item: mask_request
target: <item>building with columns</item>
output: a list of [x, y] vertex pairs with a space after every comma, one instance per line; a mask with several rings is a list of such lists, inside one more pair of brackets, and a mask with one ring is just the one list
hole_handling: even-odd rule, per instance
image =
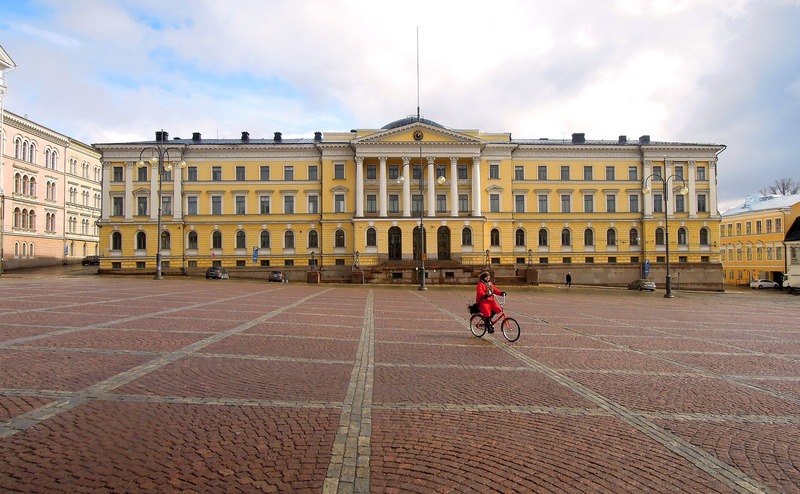
[[648, 135], [635, 140], [592, 141], [577, 133], [570, 139], [512, 139], [511, 134], [451, 128], [417, 116], [397, 120], [380, 128], [320, 133], [309, 139], [284, 139], [279, 131], [271, 138], [253, 139], [244, 131], [240, 139], [206, 139], [196, 132], [189, 138], [171, 138], [161, 130], [153, 141], [95, 144], [103, 160], [103, 208], [101, 220], [101, 272], [145, 272], [155, 270], [159, 223], [163, 272], [201, 273], [210, 265], [222, 265], [236, 274], [252, 276], [278, 268], [301, 280], [308, 269], [321, 268], [325, 274], [356, 269], [372, 272], [391, 270], [390, 280], [413, 281], [416, 261], [425, 260], [434, 271], [432, 282], [445, 281], [451, 272], [480, 266], [517, 274], [521, 269], [536, 268], [541, 282], [558, 282], [569, 269], [578, 283], [622, 285], [641, 275], [661, 276], [669, 242], [670, 259], [678, 276], [675, 284], [722, 289], [716, 185], [717, 159], [724, 145], [651, 141]]

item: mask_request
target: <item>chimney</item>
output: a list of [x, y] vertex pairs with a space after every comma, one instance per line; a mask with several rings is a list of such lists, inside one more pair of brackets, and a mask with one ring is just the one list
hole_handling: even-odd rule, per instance
[[625, 135], [620, 135], [619, 137], [618, 144], [623, 145], [627, 143], [627, 136]]
[[241, 141], [245, 142], [249, 141], [249, 132], [246, 131], [242, 131], [241, 136]]
[[169, 140], [168, 139], [168, 132], [161, 130], [163, 131], [157, 131], [155, 132], [156, 140], [157, 142], [161, 142]]
[[277, 142], [281, 142], [282, 140], [282, 133], [280, 132], [275, 132], [274, 135], [274, 141]]
[[641, 135], [639, 139], [640, 144], [650, 144], [650, 135]]
[[318, 131], [314, 133], [314, 141], [317, 142], [321, 142], [322, 140], [322, 132], [321, 132]]
[[575, 144], [584, 144], [585, 142], [585, 134], [583, 133], [573, 133], [572, 136], [572, 143]]
[[202, 141], [201, 140], [201, 133], [199, 132], [194, 132], [192, 135], [192, 140], [196, 142]]

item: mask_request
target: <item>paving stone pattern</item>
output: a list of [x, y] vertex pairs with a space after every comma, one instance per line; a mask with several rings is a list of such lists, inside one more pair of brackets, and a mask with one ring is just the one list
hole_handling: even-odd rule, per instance
[[510, 290], [507, 307], [523, 328], [519, 342], [507, 343], [499, 332], [478, 339], [469, 333], [467, 308], [473, 289], [274, 284], [246, 281], [42, 275], [0, 277], [0, 492], [290, 492], [331, 493], [556, 492], [800, 493], [800, 298], [774, 292], [678, 293], [671, 300], [657, 294], [598, 289], [519, 287]]

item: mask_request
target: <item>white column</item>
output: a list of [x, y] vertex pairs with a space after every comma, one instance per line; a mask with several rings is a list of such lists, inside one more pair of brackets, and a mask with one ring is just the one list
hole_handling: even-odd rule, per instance
[[133, 195], [133, 176], [135, 167], [133, 162], [125, 162], [125, 174], [124, 217], [127, 220], [132, 220], [134, 206]]
[[109, 193], [110, 189], [110, 181], [112, 168], [110, 162], [102, 162], [102, 183], [101, 188], [104, 194], [101, 198], [101, 219], [106, 220], [110, 218], [110, 209], [113, 202]]
[[182, 219], [182, 185], [184, 169], [179, 167], [180, 159], [178, 162], [173, 164], [173, 196], [172, 201], [173, 213], [173, 217], [176, 221]]
[[436, 178], [435, 176], [436, 172], [434, 164], [435, 157], [427, 157], [427, 203], [427, 217], [435, 217], [435, 207], [436, 209], [435, 198], [436, 192], [435, 188]]
[[[160, 206], [160, 198], [158, 194], [159, 163], [157, 163], [151, 167], [150, 174], [150, 199], [149, 203], [150, 207], [150, 216], [151, 220], [157, 220], [158, 216], [158, 210]], [[147, 161], [144, 162], [147, 166]]]
[[411, 172], [411, 165], [410, 158], [406, 157], [403, 157], [403, 183], [402, 187], [403, 201], [403, 217], [411, 217], [411, 196], [410, 192]]
[[472, 192], [473, 216], [482, 216], [481, 199], [480, 161], [480, 157], [473, 157], [472, 180]]
[[[655, 183], [655, 178], [651, 176], [652, 172], [651, 161], [646, 159], [643, 163], [643, 185], [642, 189], [649, 188], [652, 192], [658, 184]], [[652, 217], [653, 211], [653, 193], [648, 194], [643, 194], [643, 200], [642, 209], [644, 217]]]
[[707, 177], [709, 184], [709, 195], [707, 204], [708, 210], [712, 216], [718, 216], [719, 212], [717, 201], [717, 181], [716, 176], [717, 160], [708, 160], [708, 173]]
[[387, 217], [387, 170], [386, 157], [379, 157], [380, 164], [379, 171], [379, 195], [378, 199], [379, 203], [379, 217]]
[[363, 161], [363, 157], [356, 157], [356, 182], [355, 187], [356, 217], [364, 217], [364, 182]]
[[688, 210], [690, 218], [696, 218], [697, 214], [696, 199], [696, 161], [690, 161], [687, 163], [688, 173], [688, 177], [687, 186], [689, 190], [685, 197], [685, 201], [688, 202]]
[[459, 217], [458, 202], [458, 184], [457, 165], [458, 157], [450, 157], [450, 182], [450, 192], [451, 198], [450, 203], [451, 217]]

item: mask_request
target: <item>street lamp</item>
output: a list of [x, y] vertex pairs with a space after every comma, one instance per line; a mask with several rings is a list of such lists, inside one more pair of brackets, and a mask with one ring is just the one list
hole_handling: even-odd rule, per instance
[[644, 187], [642, 190], [643, 194], [649, 194], [651, 191], [647, 184], [648, 179], [652, 182], [656, 179], [662, 182], [663, 190], [665, 225], [666, 274], [666, 289], [665, 298], [673, 298], [671, 287], [670, 263], [669, 244], [669, 228], [668, 224], [669, 208], [668, 210], [669, 184], [670, 180], [679, 180], [683, 183], [683, 187], [677, 191], [684, 196], [688, 191], [685, 180], [680, 176], [674, 174], [665, 178], [658, 174], [650, 174], [644, 181]]
[[[419, 181], [420, 203], [420, 222], [419, 226], [420, 238], [420, 265], [419, 269], [420, 283], [419, 290], [427, 290], [425, 283], [425, 267], [424, 263], [426, 255], [426, 237], [424, 229], [424, 206], [425, 202], [424, 197], [424, 173], [422, 151], [422, 147], [420, 147], [420, 176]], [[440, 185], [444, 185], [447, 179], [442, 175], [437, 178], [437, 183]], [[397, 179], [401, 184], [404, 180], [404, 176], [402, 175]], [[408, 164], [404, 164], [404, 166], [411, 166], [409, 162]]]
[[[137, 165], [138, 169], [146, 166], [146, 162], [142, 159], [145, 152], [150, 152], [152, 156], [148, 161], [151, 166], [158, 166], [158, 202], [157, 235], [156, 273], [154, 279], [161, 280], [162, 262], [161, 252], [162, 246], [162, 185], [164, 173], [172, 171], [174, 162], [180, 170], [186, 167], [186, 163], [183, 159], [184, 148], [172, 147], [160, 143], [153, 146], [146, 147], [142, 149]], [[162, 130], [159, 134], [157, 131], [157, 142], [165, 142], [165, 137], [166, 133]], [[177, 160], [171, 158], [170, 153], [178, 153]]]

